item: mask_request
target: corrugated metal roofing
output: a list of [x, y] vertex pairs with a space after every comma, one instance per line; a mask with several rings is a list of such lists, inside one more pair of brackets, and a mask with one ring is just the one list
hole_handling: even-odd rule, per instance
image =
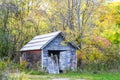
[[58, 32], [54, 32], [47, 34], [40, 35], [36, 36], [30, 41], [22, 48], [19, 50], [22, 51], [35, 50], [42, 49], [44, 47], [50, 42], [59, 34], [62, 32], [60, 31], [56, 31]]

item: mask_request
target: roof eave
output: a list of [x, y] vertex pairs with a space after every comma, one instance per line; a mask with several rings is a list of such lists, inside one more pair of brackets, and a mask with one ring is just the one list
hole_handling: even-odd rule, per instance
[[80, 49], [79, 46], [78, 46], [74, 43], [73, 42], [69, 42], [70, 44], [78, 50]]

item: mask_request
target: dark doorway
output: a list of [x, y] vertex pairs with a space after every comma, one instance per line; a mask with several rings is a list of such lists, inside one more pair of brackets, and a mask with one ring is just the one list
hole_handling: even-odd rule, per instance
[[[66, 51], [64, 50], [59, 51], [61, 50], [48, 50], [48, 56], [51, 57], [55, 64], [58, 64], [59, 73], [63, 73], [63, 70], [60, 69], [60, 54], [62, 51]], [[56, 57], [57, 57], [57, 58], [56, 59]]]
[[50, 51], [52, 50], [48, 51], [48, 72], [53, 73], [59, 73], [59, 59], [60, 51]]
[[[56, 61], [54, 57], [57, 56], [58, 60], [59, 60], [60, 51], [56, 50], [57, 51], [50, 50], [48, 51], [48, 55], [50, 58], [52, 54], [55, 61], [56, 63]], [[58, 63], [59, 63], [59, 62], [58, 61]]]

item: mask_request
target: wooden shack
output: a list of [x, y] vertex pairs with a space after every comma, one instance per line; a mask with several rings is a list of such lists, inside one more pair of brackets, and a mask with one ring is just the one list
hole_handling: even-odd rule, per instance
[[63, 72], [69, 69], [73, 71], [76, 69], [77, 65], [77, 59], [76, 50], [78, 49], [77, 45], [73, 44], [75, 43], [69, 42], [64, 45], [62, 44], [64, 40], [65, 40], [62, 32], [60, 31], [56, 31], [58, 32], [54, 32], [47, 34], [40, 35], [36, 36], [30, 41], [20, 50], [22, 54], [22, 60], [24, 60], [28, 62], [30, 67], [34, 67], [33, 64], [38, 63], [39, 63], [41, 67], [45, 69], [48, 73], [59, 74], [57, 73]]

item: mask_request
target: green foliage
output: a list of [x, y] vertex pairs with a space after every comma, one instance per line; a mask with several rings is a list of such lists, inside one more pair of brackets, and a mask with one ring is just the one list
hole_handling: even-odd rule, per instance
[[[103, 35], [101, 36], [108, 38], [106, 39], [110, 40], [111, 43], [115, 44], [119, 44], [120, 42], [120, 28], [119, 27], [120, 15], [119, 10], [120, 12], [120, 2], [116, 2], [114, 3], [110, 3], [106, 5], [102, 5], [100, 9], [100, 10], [103, 9], [105, 9], [101, 11], [97, 10], [99, 11], [99, 15], [97, 14], [96, 14], [99, 18], [97, 22], [94, 24], [97, 24], [97, 27], [101, 27], [97, 29], [101, 30], [101, 33], [100, 31], [99, 35]], [[104, 14], [104, 15], [101, 14], [105, 13]]]
[[8, 58], [4, 59], [6, 58], [2, 58], [1, 60], [0, 58], [0, 80], [5, 80], [3, 79], [8, 80], [29, 80], [25, 77], [27, 76], [22, 72], [20, 72], [19, 67], [20, 65], [17, 63], [15, 63]]
[[109, 3], [105, 5], [100, 5], [100, 6], [97, 11], [93, 13], [94, 15], [93, 17], [92, 15], [93, 23], [92, 23], [93, 25], [91, 29], [88, 29], [92, 31], [89, 31], [84, 34], [85, 35], [81, 40], [83, 44], [81, 49], [78, 53], [78, 63], [82, 64], [81, 66], [79, 65], [77, 66], [85, 70], [91, 71], [94, 72], [99, 71], [116, 70], [120, 71], [119, 65], [120, 67], [120, 49], [119, 51], [120, 43], [119, 45], [120, 39], [120, 29], [118, 23], [119, 25], [119, 19], [120, 21], [119, 14], [119, 3], [120, 5], [119, 1], [118, 3]]
[[0, 57], [4, 57], [9, 55], [11, 51], [12, 43], [9, 42], [10, 37], [9, 39], [9, 34], [5, 32], [1, 27], [0, 30]]
[[[113, 45], [108, 48], [102, 49], [102, 52], [100, 48], [100, 51], [98, 46], [98, 48], [93, 48], [93, 46], [91, 50], [89, 47], [85, 49], [78, 52], [79, 53], [78, 56], [78, 69], [79, 67], [86, 71], [92, 72], [103, 71], [108, 71], [110, 70], [117, 71], [115, 70], [120, 71], [120, 66], [119, 68], [120, 64], [120, 56], [118, 47], [115, 45]], [[82, 66], [79, 65], [79, 60], [81, 60], [82, 58]]]
[[24, 61], [20, 63], [18, 67], [19, 69], [19, 70], [23, 71], [28, 68], [26, 68], [26, 67], [28, 63], [29, 62]]
[[8, 62], [1, 59], [0, 62], [0, 72], [1, 74], [3, 70], [4, 71], [6, 68], [8, 64], [6, 63]]

